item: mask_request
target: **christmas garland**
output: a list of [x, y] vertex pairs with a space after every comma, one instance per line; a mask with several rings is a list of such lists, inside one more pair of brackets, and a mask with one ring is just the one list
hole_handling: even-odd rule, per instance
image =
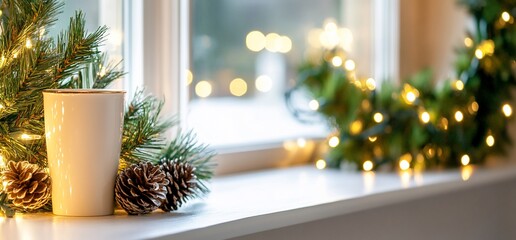
[[306, 90], [314, 100], [312, 105], [318, 114], [328, 120], [335, 131], [328, 139], [330, 150], [326, 158], [329, 166], [338, 167], [345, 163], [367, 171], [382, 168], [396, 169], [453, 167], [484, 162], [488, 155], [504, 153], [510, 142], [507, 126], [512, 115], [511, 94], [516, 83], [516, 26], [513, 21], [516, 11], [516, 2], [511, 0], [464, 0], [459, 2], [468, 9], [475, 24], [474, 31], [468, 33], [464, 41], [465, 46], [459, 49], [456, 64], [456, 78], [445, 81], [440, 87], [433, 86], [430, 71], [424, 71], [410, 78], [399, 86], [388, 82], [376, 87], [376, 80], [357, 78], [354, 69], [354, 62], [346, 58], [346, 53], [339, 47], [323, 49], [319, 58], [307, 62], [300, 68], [299, 79], [295, 87], [286, 94], [289, 105], [296, 116], [302, 119], [314, 114], [314, 111], [303, 110], [293, 105], [292, 95], [302, 89]]
[[[0, 0], [0, 179], [2, 183], [0, 187], [0, 210], [7, 216], [12, 216], [16, 212], [51, 211], [51, 180], [48, 171], [44, 131], [43, 99], [42, 90], [47, 89], [88, 88], [104, 88], [124, 74], [117, 70], [117, 64], [107, 64], [106, 58], [98, 49], [106, 35], [106, 27], [101, 27], [91, 33], [86, 32], [83, 13], [78, 12], [71, 18], [68, 29], [55, 37], [49, 36], [46, 30], [54, 24], [63, 4], [56, 0]], [[176, 121], [161, 120], [161, 111], [163, 103], [139, 90], [125, 109], [119, 170], [115, 190], [116, 202], [130, 214], [142, 214], [149, 213], [158, 208], [167, 211], [175, 210], [188, 200], [196, 197], [208, 191], [205, 182], [212, 177], [212, 166], [209, 160], [215, 155], [205, 145], [197, 143], [195, 137], [190, 133], [180, 134], [170, 142], [163, 138], [165, 131], [177, 125]]]

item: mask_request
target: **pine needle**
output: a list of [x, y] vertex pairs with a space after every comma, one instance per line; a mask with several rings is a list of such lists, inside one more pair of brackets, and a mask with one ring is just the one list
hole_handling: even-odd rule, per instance
[[121, 169], [131, 164], [140, 162], [141, 161], [152, 162], [156, 161], [161, 150], [165, 145], [165, 131], [177, 123], [175, 120], [160, 120], [160, 114], [163, 106], [163, 102], [150, 95], [146, 95], [143, 90], [136, 92], [131, 102], [125, 111], [124, 120], [124, 128], [122, 140], [121, 161]]
[[197, 187], [194, 191], [197, 196], [210, 192], [205, 183], [213, 176], [214, 163], [210, 160], [215, 156], [215, 152], [209, 150], [207, 145], [198, 143], [195, 134], [189, 132], [185, 134], [180, 133], [173, 141], [172, 140], [162, 152], [159, 158], [161, 162], [173, 160], [177, 160], [181, 163], [187, 163], [193, 166], [195, 169], [193, 173], [197, 180]]

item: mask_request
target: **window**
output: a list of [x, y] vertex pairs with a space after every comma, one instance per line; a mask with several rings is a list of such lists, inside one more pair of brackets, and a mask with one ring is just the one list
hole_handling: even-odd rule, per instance
[[[357, 71], [364, 76], [383, 77], [398, 66], [384, 64], [397, 62], [395, 58], [381, 57], [387, 43], [394, 43], [396, 31], [389, 31], [388, 26], [397, 26], [395, 20], [388, 17], [392, 12], [382, 10], [398, 1], [392, 0], [387, 2], [370, 0], [362, 1], [335, 0], [313, 1], [282, 0], [278, 1], [224, 0], [132, 1], [124, 0], [123, 4], [124, 14], [124, 67], [128, 73], [124, 85], [130, 97], [136, 88], [144, 86], [149, 91], [165, 99], [164, 113], [179, 114], [183, 127], [195, 130], [201, 141], [209, 144], [218, 151], [219, 169], [223, 169], [227, 166], [236, 168], [225, 172], [252, 168], [288, 165], [290, 160], [306, 161], [312, 154], [315, 145], [309, 138], [324, 138], [329, 130], [324, 124], [303, 124], [294, 119], [286, 108], [283, 93], [292, 86], [298, 65], [302, 62], [310, 47], [309, 42], [310, 33], [323, 31], [324, 24], [333, 21], [339, 28], [346, 27], [352, 34], [349, 56], [355, 61]], [[308, 106], [309, 99], [304, 99], [301, 105]], [[205, 92], [199, 94], [195, 92], [197, 87]], [[377, 44], [373, 39], [381, 39], [381, 44]], [[389, 50], [396, 52], [389, 44]], [[265, 43], [256, 39], [265, 39]]]
[[[191, 32], [191, 60], [194, 83], [190, 89], [190, 99], [226, 97], [233, 96], [234, 100], [245, 98], [274, 97], [280, 97], [296, 74], [296, 66], [300, 64], [307, 53], [309, 32], [321, 27], [325, 20], [338, 19], [341, 0], [326, 0], [318, 1], [315, 9], [313, 1], [285, 0], [280, 1], [270, 0], [261, 1], [237, 0], [193, 0], [191, 8], [192, 15]], [[317, 44], [319, 40], [315, 39], [313, 44]]]
[[[288, 165], [291, 160], [305, 161], [312, 155], [315, 144], [307, 138], [324, 138], [329, 130], [324, 124], [306, 125], [295, 120], [285, 106], [283, 92], [292, 86], [298, 65], [304, 58], [308, 44], [309, 33], [322, 29], [325, 22], [332, 18], [339, 27], [347, 27], [353, 36], [349, 54], [356, 62], [357, 71], [368, 77], [386, 76], [389, 71], [394, 72], [396, 67], [385, 63], [396, 63], [396, 58], [377, 57], [385, 48], [385, 43], [394, 43], [396, 31], [383, 30], [379, 36], [377, 29], [396, 25], [395, 19], [386, 18], [391, 15], [391, 11], [382, 11], [386, 6], [395, 5], [395, 0], [380, 4], [373, 0], [360, 1], [334, 0], [317, 1], [269, 0], [261, 1], [241, 0], [145, 1], [124, 1], [124, 64], [128, 74], [125, 88], [130, 92], [142, 85], [152, 93], [165, 98], [164, 112], [171, 114], [179, 113], [183, 127], [196, 130], [200, 140], [211, 145], [218, 151], [218, 173], [246, 169]], [[248, 43], [247, 38], [254, 39], [253, 34], [259, 38], [279, 39], [273, 45], [289, 47], [272, 50]], [[195, 89], [201, 82], [200, 91], [205, 85], [204, 94], [196, 94]], [[236, 89], [240, 89], [240, 93], [231, 93], [231, 81]], [[382, 39], [382, 45], [377, 45], [373, 39]]]

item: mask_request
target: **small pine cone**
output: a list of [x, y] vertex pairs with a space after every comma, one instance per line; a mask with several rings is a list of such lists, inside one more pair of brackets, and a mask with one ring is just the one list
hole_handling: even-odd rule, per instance
[[51, 180], [49, 174], [37, 165], [24, 161], [17, 162], [9, 161], [6, 168], [2, 173], [2, 181], [5, 185], [5, 191], [15, 207], [19, 207], [28, 210], [36, 210], [46, 205], [51, 200]]
[[193, 195], [194, 191], [197, 186], [196, 179], [195, 175], [193, 174], [195, 169], [193, 166], [188, 163], [181, 163], [177, 160], [170, 161], [164, 161], [161, 166], [164, 171], [169, 182], [167, 186], [167, 192], [166, 199], [163, 203], [160, 208], [164, 211], [171, 211], [176, 210]]
[[118, 174], [115, 185], [115, 194], [117, 203], [129, 214], [133, 215], [150, 213], [158, 208], [166, 198], [166, 186], [168, 183], [165, 173], [161, 170], [160, 166], [155, 166], [151, 163], [142, 163], [134, 164], [125, 169]]

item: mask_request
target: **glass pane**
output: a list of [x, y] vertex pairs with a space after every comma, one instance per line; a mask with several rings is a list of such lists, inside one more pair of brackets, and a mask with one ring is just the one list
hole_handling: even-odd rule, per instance
[[[358, 55], [355, 46], [367, 49], [360, 62], [367, 62], [361, 68], [370, 72], [370, 41], [363, 41], [357, 44], [353, 42], [353, 35], [359, 35], [359, 39], [371, 39], [370, 17], [370, 1], [360, 2], [337, 0], [260, 0], [192, 0], [191, 5], [191, 48], [189, 80], [190, 111], [188, 122], [198, 133], [201, 139], [213, 145], [248, 144], [254, 142], [281, 141], [285, 139], [317, 135], [323, 137], [327, 129], [322, 125], [304, 125], [296, 121], [287, 109], [283, 95], [296, 81], [298, 67], [309, 57], [319, 52], [320, 48], [337, 43], [352, 54]], [[308, 109], [310, 99], [305, 99], [302, 104]], [[348, 9], [349, 5], [360, 10], [359, 13]], [[366, 34], [352, 32], [358, 29]], [[344, 28], [346, 21], [350, 28]], [[359, 21], [363, 17], [367, 18]]]
[[[322, 0], [318, 1], [304, 0], [265, 0], [261, 1], [247, 0], [194, 0], [192, 6], [193, 10], [192, 25], [192, 70], [194, 78], [194, 85], [199, 91], [192, 87], [190, 95], [193, 99], [206, 96], [213, 97], [235, 96], [254, 97], [269, 93], [280, 95], [285, 89], [288, 80], [295, 78], [296, 67], [300, 64], [304, 57], [308, 46], [308, 34], [312, 29], [320, 28], [326, 19], [339, 19], [341, 0]], [[207, 89], [210, 84], [212, 90], [209, 96]]]

